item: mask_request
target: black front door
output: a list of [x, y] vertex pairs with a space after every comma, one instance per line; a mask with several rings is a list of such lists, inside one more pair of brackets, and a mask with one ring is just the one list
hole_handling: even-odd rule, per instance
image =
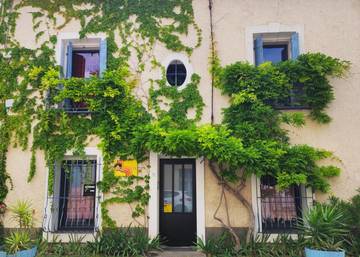
[[196, 206], [195, 159], [164, 159], [160, 161], [160, 234], [166, 245], [171, 246], [188, 246], [193, 245], [196, 241]]

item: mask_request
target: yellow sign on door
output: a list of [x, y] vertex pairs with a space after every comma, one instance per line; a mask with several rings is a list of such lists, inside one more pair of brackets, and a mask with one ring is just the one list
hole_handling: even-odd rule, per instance
[[138, 170], [137, 161], [135, 160], [116, 160], [114, 163], [114, 170], [115, 176], [121, 177], [130, 176], [137, 176], [138, 174]]
[[168, 204], [164, 203], [164, 213], [172, 213], [172, 204]]

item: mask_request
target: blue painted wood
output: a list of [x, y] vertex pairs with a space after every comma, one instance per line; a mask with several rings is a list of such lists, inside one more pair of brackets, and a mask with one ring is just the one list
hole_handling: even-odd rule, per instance
[[264, 61], [263, 44], [263, 40], [261, 36], [257, 36], [254, 43], [255, 57], [255, 65], [257, 66], [263, 63]]
[[100, 77], [102, 77], [104, 72], [105, 72], [107, 64], [107, 43], [106, 39], [102, 39], [100, 42], [100, 52]]
[[67, 45], [66, 60], [66, 72], [65, 76], [66, 78], [70, 78], [72, 75], [72, 61], [73, 51], [73, 47], [71, 42], [70, 41]]
[[297, 32], [293, 32], [295, 33], [292, 33], [291, 38], [291, 58], [293, 59], [297, 59], [300, 53], [299, 44], [299, 34]]
[[[72, 76], [72, 64], [73, 50], [73, 46], [71, 42], [68, 42], [67, 46], [66, 55], [66, 65], [65, 78], [71, 78]], [[69, 99], [65, 99], [64, 102], [64, 108], [67, 109], [71, 108], [71, 100]]]
[[343, 251], [323, 251], [315, 250], [307, 248], [305, 248], [305, 253], [306, 257], [345, 257], [345, 252]]

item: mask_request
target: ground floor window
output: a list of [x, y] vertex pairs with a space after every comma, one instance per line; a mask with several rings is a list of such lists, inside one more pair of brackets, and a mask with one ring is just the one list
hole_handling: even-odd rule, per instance
[[308, 208], [308, 198], [304, 192], [304, 189], [300, 186], [295, 185], [281, 191], [276, 188], [276, 180], [274, 177], [267, 175], [268, 176], [263, 176], [257, 181], [261, 182], [258, 186], [257, 198], [258, 204], [258, 218], [259, 232], [268, 233], [273, 233], [294, 232], [300, 219], [303, 215], [303, 211]]
[[60, 175], [60, 180], [58, 204], [58, 230], [93, 230], [95, 225], [96, 181], [96, 170], [97, 164], [96, 160], [65, 160], [61, 162]]

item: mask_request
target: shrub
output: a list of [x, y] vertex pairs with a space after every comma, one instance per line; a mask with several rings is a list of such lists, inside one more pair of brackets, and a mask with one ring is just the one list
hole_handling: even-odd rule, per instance
[[160, 250], [160, 241], [158, 237], [153, 239], [149, 238], [145, 229], [141, 228], [133, 228], [129, 227], [127, 228], [114, 229], [102, 232], [99, 236], [96, 237], [94, 242], [88, 242], [87, 248], [89, 253], [94, 254], [102, 254], [110, 256], [147, 256], [152, 251], [156, 250]]
[[9, 208], [12, 213], [12, 219], [15, 220], [18, 224], [20, 228], [31, 228], [33, 224], [33, 215], [32, 210], [31, 203], [27, 201], [17, 201], [17, 203]]
[[249, 243], [243, 242], [237, 251], [230, 235], [226, 233], [219, 236], [210, 238], [205, 241], [198, 239], [197, 248], [210, 257], [303, 257], [304, 253], [304, 240], [301, 236], [295, 239], [288, 235], [280, 235], [274, 240], [270, 240], [270, 235], [260, 235], [254, 238], [253, 236]]
[[345, 241], [345, 239], [349, 232], [349, 230], [344, 221], [345, 217], [345, 213], [342, 207], [338, 204], [317, 204], [306, 214], [299, 228], [302, 233], [306, 238], [307, 245], [312, 248], [320, 250], [339, 250], [343, 248]]
[[15, 232], [12, 232], [5, 240], [5, 245], [7, 252], [11, 253], [15, 253], [18, 251], [29, 249], [31, 248], [31, 241], [30, 237], [28, 233], [24, 231], [19, 231]]
[[348, 255], [356, 257], [360, 256], [360, 188], [357, 194], [348, 201], [340, 200], [339, 198], [333, 197], [330, 198], [330, 204], [337, 205], [341, 208], [344, 213], [344, 217], [343, 221], [347, 226], [351, 232], [345, 237], [345, 248]]
[[224, 256], [222, 257], [232, 256], [235, 252], [235, 248], [234, 250], [235, 245], [232, 238], [229, 234], [225, 232], [220, 235], [221, 236], [216, 236], [210, 237], [204, 241], [200, 238], [199, 237], [196, 245], [198, 249], [205, 253], [207, 257]]

